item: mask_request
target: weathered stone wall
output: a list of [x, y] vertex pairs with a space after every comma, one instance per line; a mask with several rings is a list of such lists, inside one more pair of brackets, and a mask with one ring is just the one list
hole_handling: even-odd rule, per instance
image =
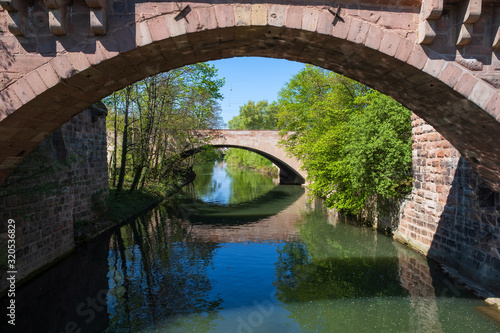
[[[99, 201], [108, 190], [106, 151], [105, 110], [92, 108], [84, 111], [73, 118], [41, 143], [9, 176], [0, 189], [0, 246], [3, 254], [7, 248], [7, 219], [14, 219], [16, 223], [16, 258], [17, 278], [21, 279], [66, 254], [74, 248], [74, 240], [73, 227], [74, 223], [94, 219], [93, 200]], [[0, 280], [0, 291], [5, 289], [5, 280], [4, 276]], [[8, 261], [2, 256], [1, 264], [5, 265]]]
[[421, 119], [414, 115], [412, 119], [413, 131], [413, 167], [414, 187], [410, 198], [402, 205], [400, 225], [394, 237], [407, 243], [429, 257], [455, 269], [462, 275], [492, 290], [500, 292], [500, 222], [500, 194], [490, 190], [454, 147], [430, 126]]

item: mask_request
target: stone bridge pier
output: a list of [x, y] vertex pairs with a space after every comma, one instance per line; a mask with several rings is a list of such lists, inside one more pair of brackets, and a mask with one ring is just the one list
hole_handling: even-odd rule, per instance
[[412, 120], [412, 136], [413, 148], [412, 167], [414, 181], [412, 193], [402, 206], [398, 229], [395, 234], [395, 238], [409, 245], [421, 253], [445, 266], [450, 271], [495, 293], [497, 298], [500, 294], [500, 193], [491, 189], [485, 181], [463, 157], [457, 149], [430, 125], [414, 114]]

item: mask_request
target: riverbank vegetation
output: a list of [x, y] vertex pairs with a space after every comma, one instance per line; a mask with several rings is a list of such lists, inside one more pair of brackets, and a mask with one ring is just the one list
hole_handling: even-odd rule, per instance
[[144, 190], [137, 190], [131, 193], [127, 192], [116, 193], [116, 189], [111, 189], [109, 195], [103, 197], [97, 194], [93, 199], [93, 210], [96, 215], [96, 219], [89, 221], [79, 221], [74, 224], [74, 231], [75, 241], [77, 245], [81, 244], [114, 227], [132, 219], [149, 210], [161, 202], [165, 198], [162, 194]]
[[[282, 137], [281, 143], [285, 149], [301, 161], [308, 174], [309, 187], [313, 195], [324, 198], [327, 206], [348, 214], [359, 214], [369, 206], [376, 209], [378, 213], [387, 214], [405, 196], [410, 192], [412, 184], [411, 165], [411, 112], [392, 99], [362, 84], [335, 73], [312, 66], [307, 65], [288, 82], [280, 91], [278, 100], [270, 104], [266, 102], [250, 102], [240, 109], [240, 114], [228, 123], [230, 128], [247, 129], [279, 129]], [[247, 163], [243, 154], [238, 154], [238, 163], [243, 166]], [[268, 124], [264, 119], [273, 119]]]
[[110, 186], [116, 189], [116, 194], [126, 191], [131, 193], [138, 190], [168, 193], [184, 184], [185, 180], [193, 177], [192, 168], [195, 157], [181, 158], [180, 153], [205, 144], [211, 138], [199, 134], [199, 130], [217, 128], [221, 126], [220, 108], [218, 102], [222, 97], [220, 90], [224, 83], [224, 79], [218, 79], [216, 68], [205, 63], [199, 63], [170, 71], [140, 81], [114, 93], [104, 100], [110, 112], [107, 118], [109, 174]]
[[387, 213], [392, 203], [401, 199], [411, 191], [412, 178], [411, 171], [411, 112], [392, 99], [362, 84], [335, 73], [311, 66], [306, 66], [303, 70], [293, 77], [279, 94], [278, 126], [284, 139], [282, 143], [287, 150], [301, 160], [308, 173], [312, 193], [317, 196], [324, 197], [328, 206], [352, 214], [357, 214], [368, 205], [374, 205], [382, 213]]
[[211, 138], [200, 134], [199, 130], [219, 128], [222, 122], [218, 101], [222, 98], [220, 90], [224, 83], [224, 79], [218, 79], [216, 68], [204, 63], [184, 67], [144, 79], [110, 95], [103, 101], [108, 108], [107, 125], [107, 138], [109, 181], [110, 190], [107, 196], [98, 195], [93, 202], [93, 210], [97, 216], [96, 221], [81, 221], [75, 225], [75, 239], [80, 243], [147, 210], [172, 194], [194, 179], [195, 175], [192, 169], [195, 158], [201, 160], [216, 157], [214, 150], [209, 148], [205, 149], [196, 156], [182, 156], [181, 153], [202, 146]]

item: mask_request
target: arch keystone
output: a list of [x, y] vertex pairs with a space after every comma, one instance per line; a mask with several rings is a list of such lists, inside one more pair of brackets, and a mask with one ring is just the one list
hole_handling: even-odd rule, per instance
[[234, 6], [230, 5], [220, 5], [222, 6], [217, 6], [215, 10], [216, 16], [217, 24], [219, 28], [225, 28], [234, 26], [236, 21], [235, 9]]
[[268, 23], [270, 26], [281, 27], [285, 26], [285, 24], [287, 13], [289, 6], [281, 5], [274, 5], [274, 4], [269, 7], [268, 12]]
[[234, 8], [235, 25], [238, 26], [247, 26], [251, 25], [252, 8], [251, 5], [236, 5]]
[[252, 4], [251, 11], [251, 19], [252, 25], [257, 26], [264, 26], [268, 24], [268, 6], [265, 4]]
[[311, 8], [306, 8], [303, 12], [301, 26], [301, 30], [316, 32], [317, 30], [318, 21], [319, 17], [319, 11], [315, 9]]

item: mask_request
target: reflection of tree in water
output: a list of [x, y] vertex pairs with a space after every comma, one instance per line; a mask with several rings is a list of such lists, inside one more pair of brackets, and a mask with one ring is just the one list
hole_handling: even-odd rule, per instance
[[[109, 279], [108, 310], [110, 321], [108, 332], [114, 332], [122, 330], [132, 331], [151, 326], [179, 314], [198, 313], [217, 310], [222, 302], [219, 298], [211, 300], [207, 295], [211, 287], [207, 272], [211, 264], [213, 253], [217, 246], [213, 243], [200, 243], [190, 242], [188, 226], [179, 219], [169, 219], [163, 207], [159, 207], [150, 215], [141, 218], [115, 232], [111, 240], [109, 256]], [[206, 322], [199, 322], [205, 328]], [[192, 327], [197, 327], [195, 322]]]
[[[250, 201], [258, 197], [263, 195], [275, 187], [272, 178], [265, 176], [258, 172], [233, 166], [229, 166], [225, 167], [225, 163], [216, 161], [195, 166], [195, 171], [197, 176], [193, 183], [183, 189], [183, 191], [193, 197], [201, 198], [204, 197], [211, 197], [215, 193], [221, 190], [224, 185], [228, 186], [229, 192], [220, 194], [227, 200], [227, 204], [232, 205]], [[214, 177], [214, 168], [223, 168], [227, 176], [222, 179], [218, 179]]]
[[271, 177], [263, 175], [257, 172], [253, 172], [233, 166], [228, 166], [226, 171], [232, 180], [230, 197], [231, 199], [230, 204], [235, 204], [250, 201], [260, 196], [274, 188], [275, 185]]
[[[357, 312], [361, 310], [355, 306], [346, 306], [338, 304], [354, 304], [351, 300], [364, 298], [373, 299], [376, 304], [381, 297], [391, 298], [408, 296], [408, 292], [400, 285], [397, 253], [389, 238], [383, 239], [374, 232], [365, 228], [356, 228], [340, 223], [333, 226], [327, 223], [323, 212], [318, 210], [307, 213], [304, 217], [304, 222], [300, 226], [300, 242], [286, 242], [279, 250], [279, 259], [276, 264], [276, 272], [277, 278], [274, 284], [277, 289], [277, 297], [291, 313], [291, 317], [305, 329], [325, 331], [325, 328], [339, 329], [347, 320], [352, 321], [347, 328], [353, 328], [360, 326], [354, 322], [362, 318]], [[378, 312], [391, 311], [384, 305], [375, 304]], [[316, 316], [311, 317], [311, 309], [320, 309]], [[374, 321], [383, 321], [383, 315]]]
[[[187, 193], [194, 198], [198, 194], [202, 196], [215, 191], [214, 186], [216, 186], [212, 180], [213, 178], [213, 172], [214, 164], [209, 162], [210, 163], [206, 163], [195, 165], [194, 170], [196, 174], [195, 180], [187, 186], [183, 188], [183, 191]], [[218, 163], [217, 161], [213, 163]]]

